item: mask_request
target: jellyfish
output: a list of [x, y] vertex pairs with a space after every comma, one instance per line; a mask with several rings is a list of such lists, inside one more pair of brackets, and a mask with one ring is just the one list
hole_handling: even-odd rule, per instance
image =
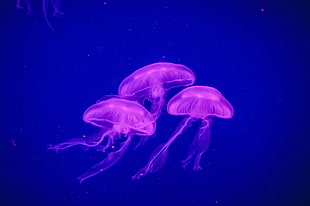
[[234, 111], [232, 106], [218, 90], [214, 88], [206, 86], [192, 86], [184, 89], [170, 99], [167, 106], [167, 110], [170, 115], [186, 116], [177, 129], [167, 142], [161, 146], [156, 151], [151, 157], [146, 166], [139, 170], [131, 179], [138, 179], [150, 173], [155, 172], [163, 166], [167, 160], [169, 147], [179, 135], [181, 135], [184, 129], [190, 126], [193, 121], [200, 120], [201, 122], [199, 129], [190, 146], [187, 158], [182, 161], [182, 167], [186, 168], [188, 164], [194, 161], [193, 170], [201, 170], [200, 161], [201, 157], [207, 150], [210, 143], [212, 120], [215, 117], [226, 119], [232, 118]]
[[[47, 14], [48, 9], [49, 5], [49, 0], [42, 0], [42, 9], [44, 18], [47, 24], [53, 32], [54, 30], [54, 29], [50, 22], [49, 22]], [[50, 4], [51, 4], [53, 8], [53, 12], [52, 16], [56, 16], [58, 17], [63, 15], [63, 12], [60, 11], [60, 0], [50, 0]], [[27, 8], [27, 13], [29, 16], [32, 12], [30, 2], [32, 0], [17, 0], [16, 4], [16, 8], [19, 9], [23, 9], [23, 5], [25, 5]]]
[[[118, 98], [112, 98], [107, 100], [99, 102], [89, 107], [83, 114], [83, 120], [87, 123], [91, 124], [101, 129], [102, 135], [98, 137], [74, 138], [49, 148], [58, 151], [77, 145], [82, 145], [95, 148], [99, 151], [106, 151], [114, 147], [115, 140], [121, 140], [121, 138], [125, 138], [124, 142], [119, 141], [119, 149], [115, 151], [110, 152], [104, 160], [96, 164], [80, 176], [78, 179], [81, 183], [88, 178], [108, 169], [117, 163], [129, 147], [132, 141], [134, 135], [145, 136], [149, 136], [154, 134], [156, 127], [154, 118], [152, 114], [146, 110], [143, 106], [136, 102]], [[101, 143], [106, 143], [105, 145], [101, 145]], [[107, 139], [107, 141], [103, 140]]]
[[165, 95], [168, 90], [172, 88], [184, 86], [188, 86], [194, 84], [195, 80], [195, 74], [187, 67], [181, 64], [177, 64], [165, 62], [158, 62], [143, 67], [137, 70], [130, 75], [122, 81], [119, 87], [118, 92], [119, 95], [124, 98], [132, 98], [138, 100], [141, 104], [145, 105], [145, 99], [150, 103], [150, 112], [154, 115], [156, 120], [160, 115], [161, 111], [165, 103]]

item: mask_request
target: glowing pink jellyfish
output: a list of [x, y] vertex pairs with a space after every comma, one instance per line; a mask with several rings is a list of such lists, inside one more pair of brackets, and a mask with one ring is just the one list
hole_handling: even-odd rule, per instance
[[183, 116], [187, 116], [181, 123], [178, 128], [168, 141], [157, 150], [151, 157], [147, 165], [138, 171], [132, 178], [137, 179], [151, 172], [155, 172], [164, 165], [168, 156], [168, 148], [173, 142], [183, 131], [187, 127], [189, 127], [191, 122], [200, 119], [201, 121], [201, 125], [190, 146], [188, 157], [182, 162], [182, 167], [185, 168], [195, 157], [194, 164], [194, 170], [201, 170], [200, 162], [201, 156], [206, 152], [209, 146], [212, 120], [213, 117], [217, 117], [227, 119], [232, 118], [234, 112], [232, 106], [217, 89], [206, 86], [193, 86], [184, 89], [169, 100], [167, 107], [168, 113], [172, 115]]
[[[100, 151], [105, 151], [115, 147], [114, 145], [115, 141], [119, 142], [119, 149], [109, 153], [107, 157], [103, 161], [98, 163], [91, 168], [78, 178], [81, 184], [86, 179], [108, 169], [118, 162], [130, 145], [134, 135], [147, 136], [154, 134], [156, 127], [153, 115], [146, 110], [143, 106], [136, 102], [123, 99], [113, 98], [95, 104], [91, 106], [84, 112], [83, 119], [86, 122], [102, 129], [102, 135], [98, 137], [74, 138], [62, 143], [56, 145], [49, 148], [57, 151], [77, 145], [84, 145], [88, 147], [93, 147]], [[105, 141], [106, 145], [99, 145]], [[121, 141], [122, 137], [126, 139], [125, 141]], [[103, 140], [107, 137], [107, 141]]]
[[154, 115], [156, 119], [160, 116], [160, 113], [165, 103], [165, 95], [168, 90], [172, 88], [183, 86], [188, 86], [194, 84], [195, 80], [195, 74], [187, 67], [183, 65], [165, 62], [158, 62], [143, 67], [137, 70], [130, 75], [122, 81], [118, 89], [118, 93], [121, 97], [128, 98], [132, 97], [137, 100], [142, 104], [144, 104], [145, 100], [149, 101], [151, 104], [150, 112]]
[[[50, 23], [47, 16], [48, 6], [49, 8], [49, 2], [53, 8], [53, 12], [52, 16], [56, 16], [58, 17], [63, 15], [63, 11], [62, 13], [59, 8], [60, 8], [60, 0], [42, 0], [42, 9], [44, 18], [47, 24], [53, 32], [54, 30], [54, 29], [52, 25]], [[18, 9], [23, 9], [23, 5], [27, 7], [27, 13], [29, 16], [32, 12], [30, 2], [32, 0], [17, 0], [16, 7]]]

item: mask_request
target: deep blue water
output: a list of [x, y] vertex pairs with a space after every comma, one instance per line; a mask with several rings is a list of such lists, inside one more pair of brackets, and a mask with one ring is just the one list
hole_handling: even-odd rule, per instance
[[[227, 0], [213, 1], [120, 1], [83, 1], [63, 0], [61, 9], [65, 14], [60, 18], [54, 18], [48, 10], [48, 18], [56, 31], [52, 32], [44, 20], [40, 1], [32, 3], [33, 14], [27, 17], [25, 10], [15, 10], [15, 2], [1, 3], [1, 70], [0, 77], [2, 114], [0, 155], [1, 161], [0, 205], [155, 205], [217, 205], [221, 206], [262, 205], [292, 205], [301, 206], [310, 205], [308, 196], [310, 191], [309, 182], [309, 110], [307, 97], [309, 93], [309, 3], [294, 1], [231, 1]], [[236, 113], [232, 119], [214, 119], [210, 149], [202, 158], [203, 170], [195, 172], [190, 169], [182, 170], [180, 161], [186, 157], [190, 141], [198, 129], [198, 125], [194, 124], [183, 133], [171, 147], [167, 164], [161, 170], [138, 181], [131, 181], [130, 177], [145, 164], [155, 147], [168, 139], [182, 118], [169, 116], [164, 110], [158, 120], [156, 135], [143, 146], [136, 150], [130, 149], [119, 163], [109, 170], [89, 179], [80, 185], [76, 179], [81, 173], [106, 156], [93, 150], [85, 151], [78, 147], [56, 153], [47, 149], [48, 144], [53, 144], [94, 132], [95, 128], [83, 122], [82, 115], [85, 109], [105, 95], [116, 94], [120, 82], [137, 68], [160, 61], [184, 64], [195, 72], [198, 85], [206, 85], [218, 88], [234, 107]], [[168, 92], [167, 100], [182, 89], [177, 88]]]

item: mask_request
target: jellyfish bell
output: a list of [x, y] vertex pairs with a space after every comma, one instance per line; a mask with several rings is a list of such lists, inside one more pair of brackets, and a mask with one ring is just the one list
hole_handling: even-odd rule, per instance
[[162, 94], [160, 92], [164, 85], [168, 89], [175, 87], [192, 85], [195, 81], [195, 76], [193, 72], [187, 67], [181, 64], [177, 64], [165, 62], [157, 62], [159, 63], [154, 63], [143, 67], [137, 70], [130, 75], [122, 81], [119, 87], [118, 91], [119, 95], [124, 96], [131, 96], [141, 93], [139, 92], [152, 91], [155, 96]]
[[[118, 150], [108, 153], [108, 156], [102, 161], [98, 163], [81, 175], [78, 179], [81, 182], [88, 178], [108, 169], [118, 162], [130, 145], [134, 135], [147, 136], [154, 134], [156, 127], [156, 122], [153, 115], [137, 102], [118, 98], [112, 98], [95, 104], [91, 106], [84, 112], [83, 119], [86, 122], [100, 128], [102, 131], [102, 135], [98, 137], [75, 138], [69, 140], [51, 147], [48, 149], [61, 150], [77, 145], [82, 145], [95, 148], [99, 151], [105, 152], [113, 146], [116, 140], [120, 140], [123, 136], [126, 140], [120, 143]], [[107, 138], [107, 142], [103, 140]], [[105, 145], [101, 145], [101, 143], [105, 143]]]
[[134, 101], [118, 98], [114, 98], [99, 102], [91, 106], [84, 112], [83, 117], [84, 121], [97, 127], [106, 128], [112, 128], [114, 132], [116, 131], [120, 133], [125, 135], [131, 132], [141, 136], [148, 136], [154, 134], [156, 129], [154, 117], [140, 104]]
[[177, 129], [167, 142], [163, 145], [159, 151], [151, 157], [147, 165], [138, 171], [133, 177], [133, 179], [138, 179], [141, 177], [146, 175], [151, 172], [155, 172], [154, 168], [158, 168], [163, 166], [167, 156], [168, 156], [168, 148], [183, 131], [186, 128], [190, 126], [190, 123], [199, 119], [202, 121], [198, 131], [191, 144], [187, 158], [182, 161], [182, 167], [186, 168], [188, 164], [194, 160], [194, 170], [201, 170], [200, 162], [201, 156], [206, 152], [210, 144], [211, 130], [212, 118], [215, 117], [227, 119], [232, 118], [234, 111], [232, 106], [218, 90], [214, 88], [206, 86], [192, 86], [184, 89], [170, 99], [167, 105], [168, 114], [180, 116], [186, 116]]
[[172, 115], [181, 116], [187, 115], [191, 117], [199, 118], [204, 119], [208, 119], [211, 117], [216, 117], [226, 119], [232, 118], [234, 111], [232, 106], [222, 94], [216, 89], [211, 87], [205, 86], [193, 86], [184, 89], [173, 97], [172, 97], [168, 103], [167, 108], [168, 113]]
[[194, 84], [195, 80], [195, 74], [187, 67], [181, 64], [177, 64], [166, 62], [158, 62], [143, 67], [137, 70], [123, 80], [120, 85], [118, 90], [118, 94], [122, 97], [134, 97], [140, 101], [143, 104], [146, 99], [151, 103], [151, 107], [150, 111], [158, 118], [160, 114], [162, 108], [165, 103], [165, 95], [168, 90], [172, 88], [184, 86], [188, 86]]

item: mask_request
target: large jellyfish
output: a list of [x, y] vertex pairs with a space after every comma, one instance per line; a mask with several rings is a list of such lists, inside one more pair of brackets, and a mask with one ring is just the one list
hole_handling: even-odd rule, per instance
[[[65, 149], [77, 145], [84, 145], [88, 147], [93, 147], [100, 151], [108, 151], [114, 144], [116, 139], [119, 143], [119, 149], [109, 153], [107, 157], [102, 161], [96, 164], [78, 178], [81, 184], [86, 179], [108, 169], [118, 162], [130, 145], [134, 135], [147, 136], [154, 134], [156, 127], [154, 117], [151, 113], [146, 110], [143, 106], [136, 102], [128, 100], [116, 98], [112, 98], [104, 101], [99, 102], [91, 106], [84, 112], [83, 119], [86, 122], [102, 129], [102, 135], [95, 138], [91, 136], [86, 138], [74, 138], [62, 143], [50, 147], [49, 149], [60, 150]], [[125, 141], [121, 141], [121, 137], [125, 139]], [[105, 145], [101, 145], [101, 143], [106, 143]], [[107, 141], [103, 140], [107, 137]]]
[[209, 146], [210, 142], [211, 127], [212, 123], [212, 118], [215, 117], [227, 119], [232, 118], [234, 112], [232, 106], [217, 89], [206, 86], [193, 86], [184, 89], [169, 100], [167, 107], [168, 113], [172, 115], [186, 116], [169, 140], [153, 153], [148, 163], [133, 176], [132, 179], [138, 179], [141, 177], [146, 175], [151, 172], [155, 172], [164, 165], [168, 156], [168, 148], [173, 142], [182, 132], [185, 128], [190, 126], [190, 123], [199, 119], [201, 122], [199, 129], [190, 146], [188, 157], [181, 163], [184, 169], [194, 158], [194, 170], [201, 170], [200, 162], [201, 156], [206, 152]]
[[144, 104], [146, 99], [151, 105], [150, 108], [151, 113], [155, 116], [156, 120], [160, 115], [160, 113], [165, 103], [165, 95], [168, 90], [175, 87], [188, 86], [194, 84], [195, 80], [195, 74], [187, 67], [183, 65], [165, 62], [158, 62], [143, 67], [137, 70], [130, 75], [122, 81], [120, 85], [118, 90], [118, 94], [122, 97], [127, 98], [133, 98], [137, 100], [142, 104]]
[[[63, 15], [63, 12], [60, 11], [60, 0], [42, 0], [42, 9], [44, 18], [47, 24], [53, 32], [54, 30], [54, 29], [50, 22], [49, 22], [47, 13], [49, 9], [48, 8], [50, 3], [53, 8], [53, 11], [52, 16], [58, 16], [58, 17]], [[16, 4], [16, 8], [19, 9], [23, 9], [23, 6], [26, 6], [27, 8], [27, 14], [29, 15], [32, 13], [30, 1], [32, 0], [17, 0]]]

